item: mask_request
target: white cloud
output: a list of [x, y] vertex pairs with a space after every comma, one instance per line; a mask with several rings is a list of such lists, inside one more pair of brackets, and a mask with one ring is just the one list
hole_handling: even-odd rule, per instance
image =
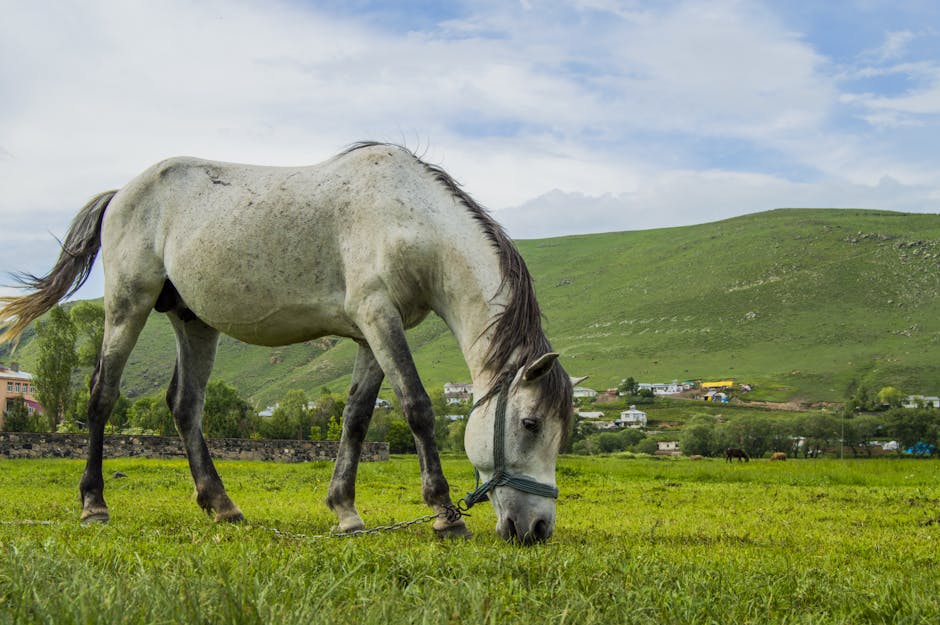
[[882, 46], [874, 52], [874, 56], [881, 61], [889, 61], [901, 58], [906, 54], [910, 43], [915, 39], [915, 34], [908, 30], [902, 30], [888, 33]]
[[538, 238], [566, 235], [669, 227], [715, 221], [744, 214], [781, 208], [860, 208], [920, 212], [940, 212], [940, 194], [935, 187], [906, 186], [887, 176], [873, 186], [834, 181], [799, 183], [763, 175], [721, 171], [667, 171], [647, 181], [636, 192], [595, 196], [554, 190], [517, 207], [497, 211], [494, 216], [502, 222], [513, 237]]
[[[0, 0], [0, 94], [0, 217], [17, 219], [20, 228], [0, 231], [0, 269], [45, 270], [57, 251], [46, 230], [61, 236], [78, 207], [95, 192], [120, 186], [152, 163], [174, 154], [281, 165], [316, 163], [360, 138], [403, 142], [450, 171], [481, 202], [497, 211], [526, 236], [543, 223], [561, 228], [566, 210], [604, 230], [697, 222], [744, 212], [801, 203], [902, 206], [878, 185], [886, 175], [899, 181], [898, 196], [925, 197], [940, 186], [938, 157], [912, 158], [900, 130], [933, 130], [940, 107], [937, 65], [931, 60], [909, 58], [916, 36], [898, 27], [860, 68], [833, 68], [814, 43], [790, 28], [776, 12], [757, 0], [690, 0], [667, 3], [582, 0], [575, 2], [510, 3], [494, 0], [473, 3], [460, 17], [424, 31], [398, 32], [353, 15], [327, 14], [302, 4], [218, 0], [145, 2], [25, 3]], [[905, 93], [840, 92], [844, 85], [865, 75], [915, 77], [917, 86]], [[864, 133], [832, 123], [838, 115], [869, 120]], [[711, 155], [711, 143], [732, 142], [744, 156]], [[555, 188], [565, 193], [531, 202]]]
[[815, 71], [821, 59], [806, 43], [791, 35], [771, 17], [740, 3], [683, 4], [674, 12], [660, 16], [633, 32], [624, 46], [623, 66], [639, 76], [624, 83], [624, 99], [634, 104], [640, 123], [696, 133], [761, 138], [815, 128], [826, 112], [833, 95], [832, 87]]

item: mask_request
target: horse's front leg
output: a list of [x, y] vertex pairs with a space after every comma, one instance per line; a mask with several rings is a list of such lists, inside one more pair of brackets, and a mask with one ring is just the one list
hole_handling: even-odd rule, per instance
[[453, 518], [455, 507], [451, 498], [449, 484], [444, 476], [434, 434], [435, 420], [431, 401], [423, 387], [419, 384], [418, 388], [403, 393], [400, 399], [406, 419], [413, 433], [421, 472], [423, 499], [439, 516], [433, 526], [438, 535], [446, 537], [470, 537], [470, 533], [461, 517]]
[[355, 506], [355, 488], [356, 476], [363, 443], [373, 414], [375, 403], [384, 375], [368, 345], [360, 344], [354, 369], [348, 398], [343, 414], [343, 428], [335, 465], [328, 492], [326, 503], [338, 516], [338, 530], [345, 532], [363, 529], [365, 526]]
[[470, 534], [463, 520], [452, 516], [454, 508], [448, 483], [443, 474], [440, 458], [434, 435], [434, 415], [430, 399], [421, 382], [409, 348], [401, 319], [394, 307], [377, 296], [365, 306], [366, 315], [360, 327], [400, 401], [406, 419], [414, 435], [422, 479], [422, 492], [424, 500], [440, 517], [434, 522], [434, 529], [441, 536], [468, 537]]

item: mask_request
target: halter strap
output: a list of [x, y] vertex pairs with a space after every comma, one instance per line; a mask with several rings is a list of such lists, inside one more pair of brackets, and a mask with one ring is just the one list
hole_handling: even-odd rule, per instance
[[[559, 490], [555, 486], [539, 482], [527, 476], [509, 474], [505, 466], [505, 443], [506, 409], [508, 402], [509, 389], [513, 377], [511, 373], [501, 381], [497, 401], [494, 429], [494, 473], [492, 478], [481, 485], [479, 471], [475, 469], [476, 477], [476, 488], [462, 499], [463, 509], [467, 510], [477, 503], [488, 499], [489, 491], [500, 486], [508, 486], [517, 490], [535, 495], [557, 499]], [[474, 410], [491, 397], [484, 397], [473, 405], [467, 417], [468, 421]]]

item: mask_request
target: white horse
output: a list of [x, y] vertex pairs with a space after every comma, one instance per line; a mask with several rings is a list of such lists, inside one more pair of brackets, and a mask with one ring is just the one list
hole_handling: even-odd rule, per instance
[[105, 326], [101, 357], [90, 382], [88, 459], [80, 485], [83, 521], [108, 521], [109, 513], [103, 496], [102, 451], [104, 425], [115, 403], [124, 366], [152, 308], [167, 314], [176, 334], [178, 360], [166, 397], [185, 446], [200, 506], [219, 520], [240, 521], [244, 516], [227, 494], [211, 460], [201, 429], [205, 389], [213, 364], [219, 331], [254, 345], [286, 345], [329, 334], [349, 337], [359, 344], [337, 460], [326, 500], [343, 532], [365, 527], [355, 505], [355, 480], [362, 444], [383, 378], [387, 375], [415, 437], [425, 502], [439, 515], [433, 528], [443, 535], [469, 535], [463, 519], [456, 515], [433, 436], [434, 416], [404, 335], [434, 310], [454, 333], [470, 371], [477, 402], [465, 434], [466, 453], [486, 484], [466, 499], [470, 505], [489, 496], [498, 517], [497, 532], [506, 539], [527, 544], [546, 540], [555, 529], [555, 461], [572, 416], [571, 385], [542, 331], [540, 311], [526, 264], [500, 226], [443, 171], [398, 146], [362, 142], [320, 165], [298, 168], [261, 167], [173, 157], [152, 167], [120, 189], [93, 198], [73, 220], [56, 266], [45, 277], [21, 276], [31, 294], [5, 299], [0, 321], [8, 326], [2, 340], [13, 340], [31, 322], [83, 284], [100, 248], [105, 276]]

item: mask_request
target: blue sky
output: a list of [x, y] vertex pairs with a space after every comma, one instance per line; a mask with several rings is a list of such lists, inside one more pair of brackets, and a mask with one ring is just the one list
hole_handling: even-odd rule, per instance
[[[212, 1], [0, 2], [0, 212], [8, 226], [0, 232], [0, 271], [46, 272], [57, 252], [54, 236], [61, 237], [76, 210], [95, 192], [120, 186], [155, 161], [178, 153], [232, 161], [294, 166], [319, 162], [356, 140], [373, 139], [402, 143], [447, 169], [516, 236], [524, 238], [693, 224], [780, 207], [859, 207], [937, 213], [940, 203], [940, 3], [924, 1], [779, 2], [748, 0], [522, 2]], [[100, 272], [80, 296], [101, 295]]]

